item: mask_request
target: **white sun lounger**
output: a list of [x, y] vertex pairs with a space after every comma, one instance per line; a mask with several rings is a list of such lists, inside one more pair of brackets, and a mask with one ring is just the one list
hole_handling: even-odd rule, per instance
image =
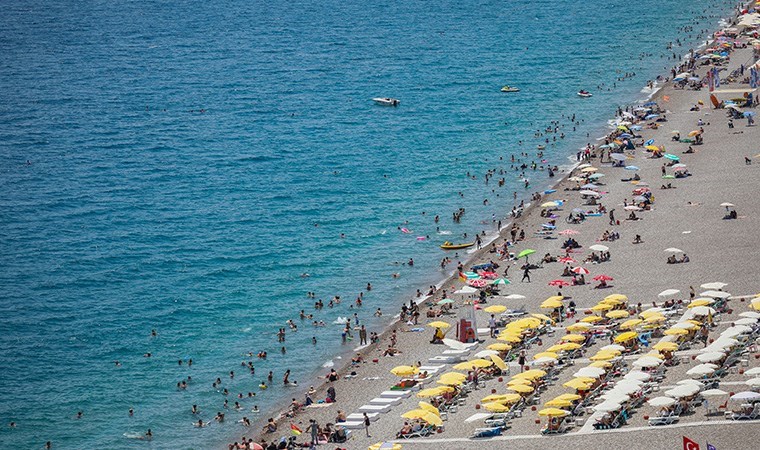
[[446, 356], [440, 355], [442, 356], [437, 356], [429, 358], [428, 361], [430, 363], [437, 364], [435, 363], [451, 364], [455, 363], [460, 362], [461, 358], [460, 357], [450, 356]]
[[380, 395], [380, 397], [389, 398], [397, 398], [401, 399], [410, 397], [412, 393], [411, 390], [395, 391], [397, 390], [390, 390], [386, 391], [383, 391]]
[[445, 365], [431, 365], [429, 366], [420, 366], [419, 369], [420, 372], [428, 372], [428, 375], [433, 375], [445, 368]]
[[368, 413], [385, 413], [389, 411], [392, 405], [375, 405], [367, 404], [362, 406], [357, 410], [361, 413], [367, 412]]
[[400, 398], [389, 398], [377, 397], [369, 401], [370, 406], [371, 405], [378, 405], [382, 406], [387, 405], [394, 406], [400, 404], [402, 399]]

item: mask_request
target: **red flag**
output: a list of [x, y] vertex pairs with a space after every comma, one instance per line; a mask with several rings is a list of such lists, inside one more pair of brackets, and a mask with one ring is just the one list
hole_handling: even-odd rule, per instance
[[683, 446], [684, 450], [700, 450], [698, 443], [684, 436], [683, 437]]
[[[302, 434], [302, 430], [296, 425], [292, 423], [290, 424], [291, 432], [294, 436], [296, 436]], [[697, 449], [698, 450], [698, 446]]]

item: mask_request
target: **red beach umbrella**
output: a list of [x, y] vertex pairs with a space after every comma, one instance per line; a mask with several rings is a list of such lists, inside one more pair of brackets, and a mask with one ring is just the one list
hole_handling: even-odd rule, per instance
[[558, 286], [556, 287], [570, 286], [570, 283], [566, 282], [567, 281], [556, 279], [558, 280], [553, 280], [548, 283], [549, 286]]
[[613, 279], [612, 277], [602, 274], [594, 277], [593, 278], [594, 281], [612, 281]]
[[586, 275], [590, 274], [590, 271], [588, 269], [578, 266], [580, 267], [575, 267], [571, 269], [572, 272], [578, 274]]
[[558, 234], [566, 236], [569, 235], [576, 235], [580, 233], [579, 231], [572, 229], [567, 229], [559, 232]]
[[560, 262], [565, 263], [576, 263], [577, 261], [570, 257], [566, 256], [565, 257], [561, 257], [557, 260]]

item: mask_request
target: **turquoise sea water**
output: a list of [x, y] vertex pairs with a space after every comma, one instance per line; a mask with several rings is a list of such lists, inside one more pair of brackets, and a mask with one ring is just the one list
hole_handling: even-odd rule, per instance
[[[357, 313], [370, 330], [380, 331], [392, 312], [418, 288], [441, 281], [439, 244], [444, 240], [462, 241], [461, 232], [493, 231], [492, 214], [501, 216], [513, 206], [512, 191], [524, 196], [549, 184], [545, 172], [528, 173], [533, 186], [525, 191], [515, 173], [507, 170], [505, 187], [483, 184], [486, 169], [509, 168], [509, 156], [536, 149], [532, 131], [574, 113], [583, 123], [545, 151], [550, 164], [567, 164], [567, 155], [597, 136], [616, 106], [642, 97], [641, 86], [673, 64], [664, 57], [669, 40], [697, 44], [697, 29], [714, 28], [734, 3], [729, 1], [508, 1], [441, 2], [235, 1], [53, 2], [8, 0], [0, 13], [0, 329], [0, 449], [35, 449], [52, 439], [55, 448], [214, 448], [246, 432], [236, 421], [250, 412], [227, 411], [227, 422], [195, 430], [190, 405], [198, 404], [205, 422], [222, 409], [223, 396], [211, 383], [220, 376], [232, 394], [253, 391], [269, 370], [275, 371], [274, 387], [241, 404], [265, 409], [292, 394], [278, 385], [285, 367], [307, 384], [321, 364], [353, 346], [341, 346], [339, 325], [316, 329], [297, 319], [300, 308], [327, 322], [355, 313], [348, 306], [369, 281], [375, 286]], [[281, 355], [274, 333], [292, 317], [300, 331], [286, 335], [287, 355]], [[308, 290], [327, 302], [332, 295], [342, 295], [343, 304], [314, 313]], [[255, 360], [255, 377], [239, 366], [246, 352], [269, 351], [267, 361]], [[370, 98], [387, 95], [402, 100], [399, 108], [375, 107]], [[149, 428], [157, 435], [151, 444], [125, 437]], [[461, 206], [468, 209], [461, 224], [452, 224], [451, 213]], [[452, 236], [436, 235], [435, 213]], [[521, 87], [519, 95], [498, 92], [505, 83]], [[589, 100], [574, 95], [582, 87], [596, 94]], [[193, 380], [184, 392], [174, 386], [189, 375]], [[177, 359], [194, 359], [193, 368], [177, 365]], [[414, 257], [414, 267], [392, 265]], [[636, 77], [615, 81], [624, 72], [636, 72]], [[387, 314], [380, 319], [371, 316], [378, 306]], [[684, 55], [688, 45], [672, 50]]]

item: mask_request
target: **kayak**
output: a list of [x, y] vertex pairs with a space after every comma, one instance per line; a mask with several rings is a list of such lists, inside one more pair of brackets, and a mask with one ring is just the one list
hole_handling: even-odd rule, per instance
[[520, 90], [519, 88], [507, 85], [501, 88], [501, 92], [519, 92]]
[[454, 250], [468, 248], [474, 246], [475, 244], [474, 242], [468, 243], [454, 244], [448, 241], [443, 243], [440, 247], [441, 249], [448, 250]]

